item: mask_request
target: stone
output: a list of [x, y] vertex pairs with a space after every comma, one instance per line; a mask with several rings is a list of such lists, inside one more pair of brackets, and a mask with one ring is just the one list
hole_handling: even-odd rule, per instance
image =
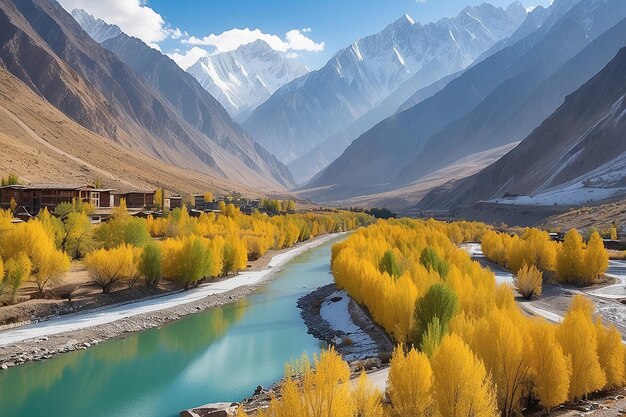
[[4, 364], [0, 365], [0, 367], [2, 370], [6, 370], [8, 369], [8, 365], [3, 363]]
[[91, 347], [91, 344], [88, 342], [84, 342], [84, 347], [89, 348], [87, 347]]

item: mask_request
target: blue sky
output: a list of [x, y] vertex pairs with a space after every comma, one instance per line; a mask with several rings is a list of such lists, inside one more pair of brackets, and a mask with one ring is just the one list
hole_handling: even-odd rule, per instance
[[[406, 13], [422, 24], [458, 14], [465, 6], [481, 4], [484, 0], [188, 0], [181, 1], [165, 0], [58, 0], [67, 9], [80, 7], [110, 23], [118, 24], [125, 32], [138, 37], [173, 57], [182, 66], [189, 65], [201, 56], [217, 51], [233, 49], [237, 44], [261, 37], [277, 49], [284, 51], [312, 68], [319, 68], [338, 50], [348, 45], [358, 38], [377, 32], [396, 19]], [[549, 5], [550, 0], [521, 0], [525, 6]], [[490, 0], [492, 4], [505, 7], [514, 0]]]

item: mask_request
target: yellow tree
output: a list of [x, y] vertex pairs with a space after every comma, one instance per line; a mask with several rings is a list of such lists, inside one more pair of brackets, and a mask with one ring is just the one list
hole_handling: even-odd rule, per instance
[[229, 272], [238, 272], [246, 268], [247, 264], [247, 249], [244, 241], [235, 236], [232, 236], [226, 240], [223, 249], [223, 258], [222, 275], [226, 276]]
[[61, 248], [64, 231], [64, 226], [62, 220], [50, 214], [49, 210], [46, 207], [38, 213], [37, 218], [40, 221], [46, 232], [53, 240], [57, 248]]
[[379, 391], [373, 388], [365, 372], [362, 372], [357, 380], [351, 395], [355, 410], [355, 417], [384, 417], [384, 411], [382, 403], [382, 397]]
[[142, 249], [131, 245], [126, 245], [126, 250], [130, 252], [131, 261], [127, 263], [123, 272], [123, 278], [126, 282], [128, 289], [132, 289], [137, 283], [141, 277], [142, 273], [141, 265], [142, 263]]
[[120, 281], [130, 269], [134, 261], [132, 247], [129, 245], [123, 245], [109, 250], [101, 249], [92, 252], [87, 255], [84, 260], [85, 267], [96, 284], [101, 288], [103, 293], [109, 293], [116, 282]]
[[214, 201], [214, 197], [213, 193], [209, 192], [205, 192], [203, 198], [205, 203], [211, 202]]
[[571, 229], [565, 236], [564, 242], [557, 254], [556, 266], [557, 278], [562, 282], [570, 282], [581, 276], [583, 271], [583, 258], [584, 254], [583, 245], [583, 241], [581, 236], [576, 229]]
[[319, 357], [315, 357], [313, 367], [307, 366], [300, 378], [301, 382], [299, 386], [292, 377], [287, 377], [282, 386], [282, 400], [273, 399], [268, 409], [257, 414], [258, 416], [281, 417], [355, 417], [355, 404], [351, 397], [349, 380], [350, 376], [350, 371], [348, 366], [334, 350], [322, 352]]
[[431, 361], [433, 372], [435, 376], [434, 383], [434, 394], [438, 409], [439, 415], [450, 417], [494, 417], [498, 415], [496, 393], [493, 383], [482, 362], [476, 357], [465, 343], [456, 334], [445, 337]]
[[517, 289], [526, 300], [530, 300], [534, 296], [540, 296], [542, 292], [543, 274], [536, 266], [528, 266], [527, 264], [523, 264], [522, 268], [517, 273], [515, 281]]
[[513, 311], [507, 311], [503, 312], [498, 309], [493, 309], [490, 314], [477, 322], [470, 346], [477, 355], [484, 361], [487, 371], [491, 374], [497, 390], [498, 405], [503, 417], [511, 416], [516, 412], [520, 411], [520, 401], [528, 381], [531, 353], [528, 347], [527, 326], [525, 320]]
[[162, 210], [164, 208], [162, 207], [163, 203], [164, 192], [163, 188], [158, 188], [155, 193], [153, 202], [154, 204], [157, 208]]
[[4, 256], [11, 257], [22, 252], [29, 257], [31, 264], [31, 274], [38, 286], [40, 292], [42, 293], [49, 282], [57, 280], [63, 276], [69, 268], [69, 259], [66, 254], [56, 249], [53, 238], [48, 235], [44, 226], [39, 220], [35, 219], [28, 222], [19, 224], [11, 230], [7, 237], [11, 244], [4, 247]]
[[433, 396], [433, 372], [429, 360], [425, 354], [412, 349], [405, 355], [402, 346], [398, 346], [395, 350], [391, 362], [391, 366], [389, 371], [388, 392], [394, 416], [402, 417], [407, 416], [421, 417], [434, 415], [435, 408]]
[[86, 254], [92, 245], [93, 235], [93, 227], [89, 218], [84, 212], [72, 212], [67, 215], [63, 224], [63, 233], [61, 241], [61, 248], [74, 259], [78, 259]]
[[599, 361], [603, 372], [606, 376], [606, 388], [613, 388], [622, 386], [624, 383], [625, 372], [624, 355], [624, 349], [620, 332], [613, 326], [607, 327], [603, 325], [601, 319], [597, 319], [595, 324], [597, 336], [597, 349]]
[[593, 308], [591, 301], [587, 300], [582, 296], [578, 295], [574, 299], [557, 332], [557, 337], [565, 355], [570, 356], [572, 363], [572, 376], [568, 396], [570, 400], [579, 399], [590, 393], [600, 390], [606, 385], [607, 379], [600, 365], [597, 349], [597, 333], [591, 315]]
[[531, 378], [534, 392], [540, 403], [548, 412], [552, 408], [565, 402], [568, 397], [570, 379], [572, 371], [570, 358], [564, 355], [563, 350], [557, 340], [556, 335], [557, 327], [542, 319], [536, 319], [531, 322], [529, 329], [532, 343]]
[[595, 231], [590, 238], [584, 256], [584, 271], [581, 271], [581, 275], [584, 275], [584, 283], [591, 284], [598, 282], [599, 277], [603, 275], [608, 267], [609, 257], [607, 252], [604, 247], [603, 241], [600, 235]]
[[4, 265], [4, 269], [6, 285], [11, 287], [10, 301], [14, 301], [16, 295], [23, 281], [28, 279], [32, 266], [29, 257], [23, 252], [21, 252], [7, 260]]

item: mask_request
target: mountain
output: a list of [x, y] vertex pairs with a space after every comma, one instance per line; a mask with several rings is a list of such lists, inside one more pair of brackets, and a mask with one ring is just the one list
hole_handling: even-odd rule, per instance
[[106, 186], [122, 191], [152, 189], [163, 186], [172, 192], [183, 193], [192, 193], [208, 189], [217, 194], [226, 194], [235, 189], [249, 196], [262, 195], [259, 190], [230, 181], [219, 175], [211, 175], [175, 166], [137, 152], [130, 152], [128, 148], [87, 129], [68, 117], [7, 70], [0, 64], [0, 145], [3, 155], [0, 159], [0, 172], [17, 174], [22, 182], [29, 183], [39, 183], [62, 182], [92, 185], [97, 178]]
[[373, 127], [379, 122], [394, 114], [405, 106], [410, 107], [434, 95], [461, 73], [455, 73], [417, 91], [411, 86], [415, 81], [412, 77], [390, 95], [383, 100], [378, 106], [364, 114], [345, 129], [328, 138], [303, 155], [289, 163], [288, 166], [297, 183], [301, 184], [305, 183], [339, 157], [352, 141]]
[[96, 42], [101, 43], [106, 40], [114, 37], [122, 33], [121, 29], [116, 25], [109, 24], [100, 19], [98, 19], [81, 9], [75, 9], [70, 13], [79, 24]]
[[264, 146], [281, 160], [287, 163], [304, 154], [331, 136], [345, 129], [356, 120], [378, 105], [410, 78], [415, 79], [412, 88], [416, 91], [465, 68], [495, 43], [513, 33], [526, 16], [526, 11], [520, 3], [515, 3], [506, 10], [486, 4], [465, 8], [456, 18], [446, 18], [434, 23], [422, 25], [405, 15], [378, 33], [359, 40], [338, 53], [323, 67], [295, 80], [276, 91], [268, 100], [256, 109], [244, 123], [244, 127]]
[[200, 83], [207, 90], [220, 102], [235, 119], [244, 120], [255, 109], [269, 98], [277, 89], [308, 72], [306, 67], [283, 53], [273, 50], [264, 40], [257, 40], [251, 43], [243, 45], [233, 51], [221, 53], [203, 58], [187, 69]]
[[[282, 189], [291, 181], [290, 177], [277, 179], [273, 167], [265, 162], [242, 130], [216, 101], [214, 110], [202, 124], [212, 127], [212, 135], [205, 134], [185, 119], [180, 108], [174, 105], [149, 81], [91, 38], [70, 15], [55, 2], [44, 0], [0, 0], [0, 64], [34, 91], [66, 115], [94, 133], [108, 138], [126, 147], [129, 152], [139, 152], [166, 162], [215, 177], [221, 177], [233, 183], [244, 183], [268, 190]], [[259, 162], [254, 168], [247, 165], [246, 157]], [[234, 151], [222, 144], [242, 144]], [[240, 155], [241, 151], [249, 150], [250, 154]]]
[[[626, 192], [626, 143], [623, 139], [626, 134], [626, 78], [626, 47], [599, 73], [566, 99], [564, 103], [527, 138], [505, 156], [476, 175], [433, 191], [425, 197], [419, 206], [426, 208], [451, 209], [468, 208], [476, 201], [486, 200], [505, 205], [527, 205], [542, 206], [581, 205], [624, 196]], [[626, 21], [621, 26], [626, 28]]]
[[[626, 16], [626, 3], [619, 0], [583, 0], [577, 3], [571, 0], [560, 0], [553, 3], [546, 16], [542, 9], [535, 9], [527, 19], [535, 19], [534, 13], [541, 13], [543, 22], [538, 30], [484, 59], [447, 84], [440, 92], [409, 109], [389, 118], [355, 140], [341, 156], [309, 183], [303, 195], [319, 200], [336, 200], [402, 188], [473, 155], [522, 140], [560, 105], [565, 96], [574, 91], [583, 83], [597, 73], [612, 57], [605, 49], [591, 50], [591, 61], [580, 60], [579, 65], [567, 64], [592, 42]], [[552, 81], [548, 81], [557, 73], [561, 75]]]
[[[113, 52], [124, 62], [140, 74], [160, 92], [188, 123], [210, 138], [215, 138], [219, 146], [231, 154], [237, 156], [249, 169], [261, 173], [267, 170], [277, 182], [288, 188], [294, 184], [289, 170], [271, 154], [265, 150], [237, 125], [231, 121], [225, 110], [215, 98], [201, 86], [195, 78], [181, 69], [173, 60], [148, 46], [138, 39], [122, 33], [101, 43], [104, 47]], [[222, 134], [222, 124], [227, 122], [236, 135]]]

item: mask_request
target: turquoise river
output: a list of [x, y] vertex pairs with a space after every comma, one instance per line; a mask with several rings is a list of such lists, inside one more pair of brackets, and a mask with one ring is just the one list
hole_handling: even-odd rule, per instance
[[268, 386], [282, 378], [285, 363], [302, 355], [319, 352], [325, 345], [308, 334], [296, 304], [299, 297], [333, 280], [329, 271], [330, 249], [336, 239], [300, 255], [289, 262], [276, 277], [253, 294], [237, 302], [205, 311], [158, 328], [107, 341], [89, 349], [56, 356], [48, 360], [19, 366], [0, 373], [0, 416], [13, 417], [175, 417], [183, 409], [218, 401], [237, 401], [251, 394], [258, 384]]

